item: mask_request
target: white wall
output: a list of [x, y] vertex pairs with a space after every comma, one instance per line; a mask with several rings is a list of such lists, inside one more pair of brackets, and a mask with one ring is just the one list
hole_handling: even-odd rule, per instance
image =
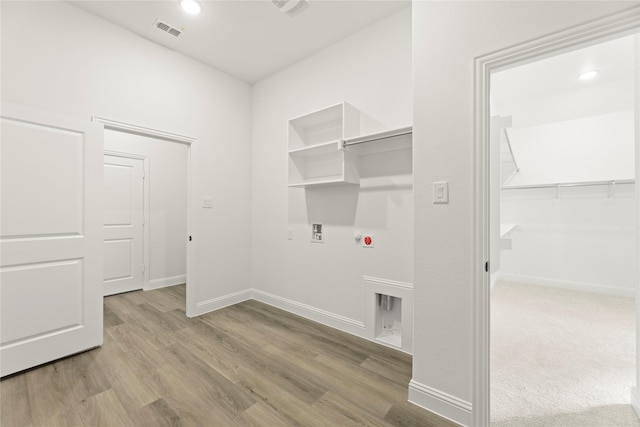
[[[271, 297], [269, 301], [306, 315], [319, 314], [315, 318], [354, 333], [362, 333], [366, 305], [364, 275], [405, 282], [413, 282], [412, 227], [412, 169], [410, 149], [363, 158], [360, 187], [332, 187], [309, 189], [287, 188], [287, 124], [290, 119], [346, 100], [365, 113], [363, 133], [411, 125], [412, 116], [411, 57], [411, 11], [407, 8], [256, 84], [253, 93], [253, 134], [252, 157], [253, 181], [253, 267], [252, 286]], [[353, 240], [356, 231], [376, 234], [375, 249], [364, 249]], [[310, 243], [312, 222], [324, 223], [325, 244]], [[292, 227], [293, 239], [287, 240], [287, 227]]]
[[[543, 96], [531, 96], [524, 99], [514, 100], [504, 105], [492, 106], [492, 114], [512, 117], [514, 127], [527, 127], [552, 122], [565, 121], [590, 116], [597, 116], [617, 111], [630, 110], [634, 108], [631, 86], [634, 81], [621, 79], [600, 84], [589, 85], [578, 90], [559, 90], [554, 94]], [[492, 77], [492, 94], [494, 90], [494, 79], [498, 90], [502, 93], [509, 92], [509, 87], [506, 83]], [[502, 73], [498, 73], [495, 77], [499, 77]]]
[[105, 130], [104, 143], [105, 150], [142, 155], [148, 157], [148, 169], [145, 174], [149, 184], [149, 202], [148, 223], [144, 225], [149, 229], [150, 238], [149, 257], [149, 289], [169, 286], [185, 282], [186, 268], [187, 224], [187, 145], [149, 137], [111, 130]]
[[[586, 48], [496, 73], [491, 76], [492, 113], [509, 116], [513, 126], [507, 130], [520, 172], [513, 176], [508, 186], [633, 179], [635, 175], [635, 156], [633, 82], [633, 37], [627, 36]], [[513, 189], [502, 192], [502, 222], [518, 225], [512, 236], [512, 249], [502, 251], [500, 278], [504, 280], [634, 296], [637, 280], [636, 276], [634, 190], [632, 185], [617, 185], [615, 189], [606, 187], [562, 188], [557, 194], [555, 189]], [[540, 95], [533, 90], [523, 89], [528, 83], [553, 69], [561, 76], [566, 72], [567, 64], [587, 61], [580, 56], [597, 57], [598, 68], [603, 68], [603, 77], [587, 84], [574, 80], [556, 85], [554, 92], [544, 91]]]
[[[415, 308], [413, 389], [409, 392], [412, 400], [466, 424], [471, 422], [470, 403], [472, 399], [472, 356], [474, 254], [473, 249], [474, 189], [474, 58], [633, 6], [633, 3], [610, 2], [452, 2], [414, 1], [413, 6], [414, 145], [414, 204], [415, 232], [414, 237], [415, 277], [414, 300]], [[451, 201], [446, 205], [432, 205], [432, 181], [449, 180]]]
[[517, 224], [512, 236], [512, 250], [502, 250], [499, 278], [511, 281], [576, 289], [631, 297], [635, 296], [638, 281], [637, 272], [635, 197], [635, 185], [618, 185], [612, 191], [612, 196], [608, 196], [609, 187], [583, 187], [561, 188], [557, 198], [553, 188], [545, 189], [510, 190], [502, 191], [501, 216], [505, 223]]
[[[250, 215], [251, 199], [250, 138], [251, 88], [238, 80], [160, 46], [64, 2], [2, 2], [2, 61], [1, 90], [2, 100], [89, 120], [93, 115], [197, 138], [197, 199], [205, 195], [214, 197], [214, 209], [198, 209], [196, 213], [196, 233], [193, 240], [197, 247], [196, 298], [201, 303], [246, 288], [250, 280]], [[202, 310], [210, 308], [212, 304], [203, 304]]]
[[522, 185], [610, 180], [633, 179], [635, 175], [634, 154], [634, 110], [627, 110], [526, 127], [514, 127], [508, 130], [514, 155], [520, 169], [519, 173], [515, 175], [508, 185]]
[[[512, 248], [501, 252], [499, 279], [518, 282], [561, 287], [633, 297], [637, 286], [635, 239], [634, 185], [622, 184], [614, 187], [601, 186], [553, 189], [514, 189], [502, 191], [500, 216], [503, 223], [516, 224], [516, 230], [512, 235]], [[514, 154], [521, 170], [509, 182], [508, 186], [635, 179], [635, 165], [634, 110], [625, 110], [526, 127], [515, 127], [508, 130]], [[627, 82], [627, 90], [632, 92], [632, 82]], [[568, 110], [572, 110], [572, 104], [565, 104]]]

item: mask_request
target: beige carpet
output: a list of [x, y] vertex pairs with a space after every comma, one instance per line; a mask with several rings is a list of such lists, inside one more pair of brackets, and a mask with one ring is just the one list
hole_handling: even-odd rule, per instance
[[640, 426], [640, 422], [630, 405], [630, 388], [635, 385], [635, 311], [633, 299], [505, 282], [499, 282], [493, 291], [491, 305], [491, 424], [496, 427], [563, 426], [597, 427], [614, 426]]

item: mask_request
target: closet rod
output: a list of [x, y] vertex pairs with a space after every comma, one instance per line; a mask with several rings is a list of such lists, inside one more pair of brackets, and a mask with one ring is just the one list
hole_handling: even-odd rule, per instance
[[613, 180], [593, 181], [566, 183], [541, 184], [535, 185], [523, 185], [509, 186], [501, 187], [502, 190], [517, 189], [525, 189], [548, 188], [568, 187], [591, 186], [607, 185], [630, 184], [634, 184], [636, 180], [632, 179], [626, 179], [622, 180]]
[[345, 148], [352, 145], [356, 145], [386, 139], [412, 134], [412, 126], [402, 128], [378, 133], [364, 136], [346, 139], [343, 140], [343, 148]]

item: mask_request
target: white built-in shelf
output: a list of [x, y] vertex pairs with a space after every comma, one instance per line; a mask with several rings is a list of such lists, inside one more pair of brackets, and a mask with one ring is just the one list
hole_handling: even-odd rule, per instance
[[341, 139], [322, 143], [289, 150], [289, 155], [294, 156], [298, 156], [302, 157], [307, 156], [317, 156], [325, 154], [329, 154], [333, 153], [341, 148], [342, 143]]
[[342, 141], [347, 138], [358, 134], [360, 129], [360, 112], [348, 103], [345, 102], [300, 116], [289, 120], [288, 137], [288, 187], [302, 187], [323, 186], [341, 184], [360, 184], [354, 154], [345, 151], [342, 146]]
[[363, 155], [392, 151], [404, 149], [408, 149], [412, 147], [412, 126], [408, 126], [400, 128], [346, 139], [343, 141], [344, 147], [347, 151]]
[[[289, 120], [290, 124], [295, 127], [298, 131], [303, 130], [305, 135], [310, 131], [312, 133], [320, 129], [325, 130], [329, 127], [341, 129], [341, 121], [343, 117], [343, 113], [344, 103], [334, 105], [305, 114]], [[328, 126], [333, 123], [335, 126]], [[308, 139], [306, 136], [304, 139]]]
[[312, 187], [331, 186], [336, 185], [358, 185], [358, 182], [350, 182], [346, 181], [342, 176], [337, 176], [333, 177], [325, 177], [321, 178], [309, 179], [303, 182], [299, 182], [289, 183], [288, 187], [299, 187], [303, 188]]
[[516, 224], [511, 224], [505, 223], [500, 225], [500, 238], [499, 243], [500, 249], [508, 250], [512, 249], [512, 234], [516, 227]]
[[511, 233], [515, 230], [516, 224], [506, 223], [502, 223], [504, 224], [500, 224], [500, 237], [503, 238], [510, 237]]
[[412, 148], [412, 130], [411, 126], [365, 135], [360, 135], [360, 112], [348, 103], [344, 102], [291, 119], [288, 124], [288, 187], [303, 187], [322, 186], [342, 184], [360, 184], [358, 167], [360, 155]]

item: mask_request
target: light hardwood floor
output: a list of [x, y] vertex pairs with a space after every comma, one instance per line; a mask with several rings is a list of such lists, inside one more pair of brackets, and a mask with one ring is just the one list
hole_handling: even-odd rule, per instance
[[258, 302], [249, 301], [192, 319], [185, 317], [185, 289], [184, 285], [145, 292], [141, 291], [107, 297], [104, 301], [104, 346], [3, 379], [0, 383], [1, 426], [286, 426], [451, 426], [455, 424], [407, 403], [407, 389], [411, 374], [411, 356], [318, 324]]

